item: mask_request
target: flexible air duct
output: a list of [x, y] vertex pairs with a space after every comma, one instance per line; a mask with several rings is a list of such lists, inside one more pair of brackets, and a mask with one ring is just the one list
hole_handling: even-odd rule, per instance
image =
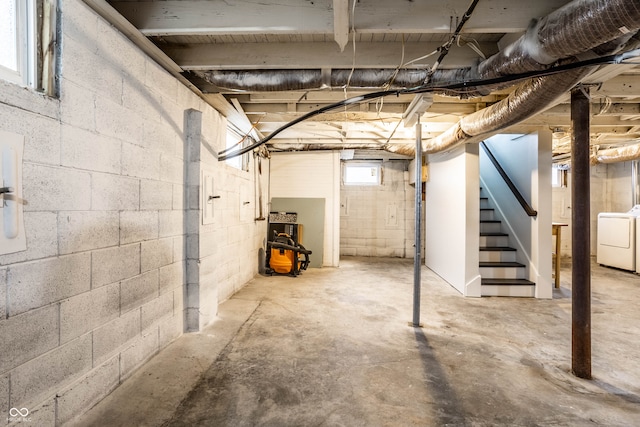
[[[556, 75], [534, 78], [520, 85], [505, 99], [484, 109], [466, 116], [446, 131], [436, 137], [424, 142], [423, 150], [427, 155], [450, 149], [463, 142], [470, 143], [478, 142], [489, 137], [499, 131], [529, 118], [545, 109], [559, 97], [574, 86], [581, 80], [593, 71], [592, 69], [576, 69]], [[633, 37], [626, 35], [613, 41], [609, 41], [594, 49], [599, 54], [606, 55], [618, 50]], [[400, 145], [386, 144], [386, 150], [410, 156], [415, 152], [411, 144]], [[634, 38], [631, 44], [638, 45], [638, 40]]]
[[[301, 70], [226, 70], [194, 71], [194, 73], [218, 88], [226, 90], [267, 91], [311, 90], [325, 87], [340, 88], [345, 87], [365, 89], [380, 88], [386, 86], [392, 89], [412, 87], [423, 84], [428, 75], [428, 70], [410, 69], [397, 70], [393, 69], [335, 69], [323, 71], [319, 69], [303, 69]], [[436, 71], [432, 79], [442, 84], [462, 81], [470, 76], [472, 71], [468, 69], [459, 70], [444, 70]]]
[[600, 150], [597, 151], [591, 155], [591, 164], [604, 164], [615, 163], [625, 161], [630, 161], [640, 159], [640, 144], [635, 144], [622, 147]]
[[466, 116], [450, 129], [437, 137], [427, 141], [424, 147], [425, 154], [434, 153], [445, 150], [463, 142], [477, 142], [488, 137], [490, 133], [494, 133], [525, 120], [542, 111], [555, 100], [578, 83], [583, 78], [592, 70], [579, 69], [566, 72], [559, 75], [536, 78], [530, 80], [522, 84], [505, 99], [482, 110]]
[[622, 35], [637, 32], [640, 27], [640, 2], [625, 0], [575, 0], [534, 23], [521, 38], [479, 65], [479, 74], [483, 79], [541, 69], [539, 64], [548, 65], [560, 59], [580, 54], [612, 40], [618, 39]]

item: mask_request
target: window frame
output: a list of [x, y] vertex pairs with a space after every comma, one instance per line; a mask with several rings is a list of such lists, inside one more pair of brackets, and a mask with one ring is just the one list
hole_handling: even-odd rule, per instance
[[[370, 187], [375, 186], [381, 186], [383, 182], [382, 179], [383, 171], [382, 166], [382, 162], [372, 161], [344, 161], [342, 171], [342, 181], [343, 185], [348, 186], [366, 186]], [[348, 168], [371, 168], [377, 170], [375, 175], [376, 179], [375, 182], [361, 181], [352, 181], [348, 179]]]
[[[250, 145], [254, 142], [252, 137], [249, 135], [243, 134], [233, 127], [228, 125], [226, 131], [226, 142], [225, 147], [230, 154], [237, 149], [246, 147]], [[224, 160], [227, 165], [239, 170], [247, 172], [249, 171], [249, 165], [250, 153], [246, 153], [238, 156]]]
[[14, 25], [16, 40], [16, 69], [12, 69], [0, 64], [0, 78], [6, 81], [25, 87], [36, 88], [37, 84], [37, 72], [38, 64], [37, 9], [36, 0], [8, 0], [14, 4], [15, 12], [15, 22], [11, 23]]
[[552, 188], [566, 188], [568, 185], [568, 167], [564, 165], [560, 165], [554, 164], [552, 167], [552, 178], [551, 180]]

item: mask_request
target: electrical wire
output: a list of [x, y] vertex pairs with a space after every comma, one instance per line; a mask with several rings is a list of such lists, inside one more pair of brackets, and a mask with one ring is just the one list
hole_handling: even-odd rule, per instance
[[223, 161], [246, 153], [266, 143], [283, 131], [301, 122], [318, 115], [350, 105], [357, 104], [386, 96], [395, 95], [428, 93], [442, 91], [467, 90], [478, 87], [495, 85], [551, 75], [579, 68], [597, 66], [605, 64], [621, 64], [631, 58], [640, 57], [640, 49], [636, 49], [627, 52], [558, 65], [546, 69], [488, 79], [471, 80], [436, 86], [429, 84], [423, 84], [415, 87], [390, 90], [377, 91], [342, 100], [309, 112], [291, 121], [277, 129], [266, 137], [250, 145], [230, 153], [226, 149], [218, 153], [218, 160]]
[[479, 0], [473, 0], [467, 10], [458, 24], [454, 33], [447, 43], [446, 43], [439, 48], [440, 54], [436, 61], [433, 65], [429, 73], [425, 79], [425, 84], [429, 81], [433, 73], [435, 72], [446, 56], [448, 54], [449, 50], [454, 42], [458, 37], [464, 25], [468, 20], [473, 12]]
[[344, 89], [345, 99], [347, 96], [347, 91], [350, 84], [351, 79], [355, 70], [356, 62], [356, 43], [355, 20], [355, 7], [358, 0], [353, 0], [352, 7], [351, 18], [352, 26], [351, 24], [352, 42], [353, 47], [352, 64], [352, 68], [349, 75], [346, 83]]
[[478, 41], [474, 39], [472, 39], [469, 41], [464, 40], [462, 36], [458, 36], [456, 43], [459, 48], [461, 39], [465, 44], [468, 47], [478, 54], [483, 60], [487, 59], [485, 54], [481, 51]]

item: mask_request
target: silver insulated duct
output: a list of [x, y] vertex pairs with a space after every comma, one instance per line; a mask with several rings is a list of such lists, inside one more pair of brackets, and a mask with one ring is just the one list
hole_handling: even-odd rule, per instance
[[[522, 37], [499, 53], [478, 65], [478, 74], [483, 77], [494, 77], [546, 68], [550, 64], [564, 58], [578, 57], [582, 59], [591, 55], [602, 55], [616, 52], [628, 42], [640, 29], [640, 2], [624, 0], [577, 0], [568, 4], [532, 25]], [[542, 111], [560, 96], [589, 74], [591, 70], [575, 70], [556, 75], [533, 79], [521, 85], [504, 100], [464, 118], [446, 132], [426, 142], [423, 148], [425, 153], [433, 153], [445, 150], [464, 142], [476, 142]], [[410, 155], [413, 150], [409, 149], [405, 153]]]

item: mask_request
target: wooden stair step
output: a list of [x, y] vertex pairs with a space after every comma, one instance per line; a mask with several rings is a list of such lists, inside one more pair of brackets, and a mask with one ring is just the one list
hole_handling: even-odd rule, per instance
[[480, 251], [516, 251], [516, 249], [511, 247], [501, 246], [483, 246], [485, 247], [480, 247]]
[[481, 278], [481, 285], [508, 286], [531, 286], [535, 285], [535, 283], [526, 279], [514, 279], [492, 278]]
[[516, 267], [525, 267], [525, 265], [517, 262], [508, 261], [506, 262], [480, 262], [479, 264], [480, 268], [485, 267], [507, 267], [511, 268]]

